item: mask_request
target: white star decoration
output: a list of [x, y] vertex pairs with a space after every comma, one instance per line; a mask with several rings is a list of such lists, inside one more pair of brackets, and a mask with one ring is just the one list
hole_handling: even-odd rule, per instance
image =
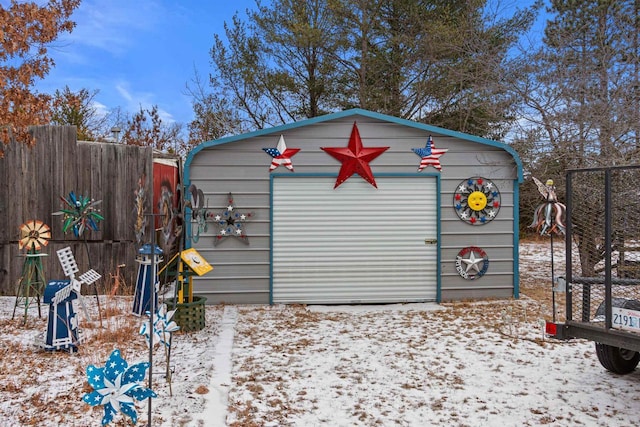
[[462, 262], [467, 265], [466, 266], [465, 272], [469, 273], [468, 272], [473, 269], [477, 272], [481, 272], [480, 264], [484, 264], [484, 259], [482, 258], [477, 258], [476, 259], [475, 254], [472, 250], [467, 258], [462, 258]]
[[132, 383], [122, 384], [122, 375], [119, 374], [113, 383], [106, 378], [104, 380], [105, 387], [96, 391], [102, 396], [102, 400], [99, 404], [104, 405], [108, 403], [113, 407], [116, 412], [121, 412], [121, 403], [129, 403], [133, 405], [134, 399], [126, 394], [128, 392], [138, 386], [138, 384], [134, 382]]
[[474, 280], [483, 276], [487, 271], [489, 264], [488, 258], [485, 252], [479, 247], [471, 246], [473, 247], [468, 247], [461, 250], [456, 257], [456, 269], [460, 276], [467, 280]]

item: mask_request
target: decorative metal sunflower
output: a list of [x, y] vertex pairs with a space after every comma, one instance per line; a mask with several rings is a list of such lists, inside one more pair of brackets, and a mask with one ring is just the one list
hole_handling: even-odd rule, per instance
[[20, 226], [20, 238], [18, 242], [19, 248], [21, 250], [26, 247], [29, 250], [39, 251], [43, 246], [47, 246], [50, 238], [51, 238], [51, 232], [49, 227], [40, 220], [29, 220]]
[[102, 201], [96, 201], [85, 196], [77, 195], [71, 190], [68, 198], [60, 198], [66, 207], [57, 212], [55, 212], [51, 215], [63, 215], [64, 222], [62, 231], [66, 234], [69, 229], [72, 229], [75, 236], [78, 237], [82, 236], [85, 230], [89, 230], [98, 231], [98, 222], [104, 220], [104, 217], [98, 213], [97, 207]]

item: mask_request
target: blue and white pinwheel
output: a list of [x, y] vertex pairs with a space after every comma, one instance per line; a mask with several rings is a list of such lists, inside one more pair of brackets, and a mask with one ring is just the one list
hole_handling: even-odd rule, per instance
[[83, 396], [83, 401], [92, 406], [104, 405], [104, 416], [102, 420], [102, 426], [110, 423], [119, 411], [130, 417], [133, 423], [137, 423], [137, 415], [134, 400], [141, 401], [151, 397], [157, 397], [156, 393], [141, 384], [145, 377], [146, 371], [149, 367], [149, 363], [140, 363], [129, 366], [127, 362], [121, 357], [120, 351], [116, 349], [110, 355], [104, 368], [89, 365], [86, 370], [89, 384], [95, 390]]
[[145, 336], [148, 345], [151, 345], [151, 335], [153, 335], [153, 341], [154, 345], [160, 343], [164, 344], [166, 347], [170, 347], [171, 335], [174, 332], [180, 329], [180, 328], [175, 321], [171, 320], [176, 311], [177, 310], [167, 311], [167, 304], [161, 304], [155, 314], [153, 325], [153, 332], [150, 331], [148, 322], [143, 323], [140, 330], [140, 334]]

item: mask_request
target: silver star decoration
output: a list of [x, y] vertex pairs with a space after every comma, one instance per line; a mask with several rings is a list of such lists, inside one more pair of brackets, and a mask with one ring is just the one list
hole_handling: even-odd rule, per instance
[[484, 264], [484, 258], [476, 258], [475, 253], [476, 252], [471, 251], [468, 257], [469, 258], [462, 258], [461, 260], [466, 266], [465, 272], [469, 273], [468, 272], [473, 269], [474, 270], [475, 270], [478, 274], [481, 270], [480, 266]]

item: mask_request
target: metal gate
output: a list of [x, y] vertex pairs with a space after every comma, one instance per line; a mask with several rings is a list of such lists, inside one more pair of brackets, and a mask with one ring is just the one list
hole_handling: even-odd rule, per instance
[[584, 338], [627, 349], [640, 349], [640, 318], [634, 316], [634, 312], [640, 314], [640, 186], [640, 166], [617, 167], [569, 170], [566, 175], [567, 228], [566, 233], [566, 279], [567, 283], [566, 306], [567, 335]]

